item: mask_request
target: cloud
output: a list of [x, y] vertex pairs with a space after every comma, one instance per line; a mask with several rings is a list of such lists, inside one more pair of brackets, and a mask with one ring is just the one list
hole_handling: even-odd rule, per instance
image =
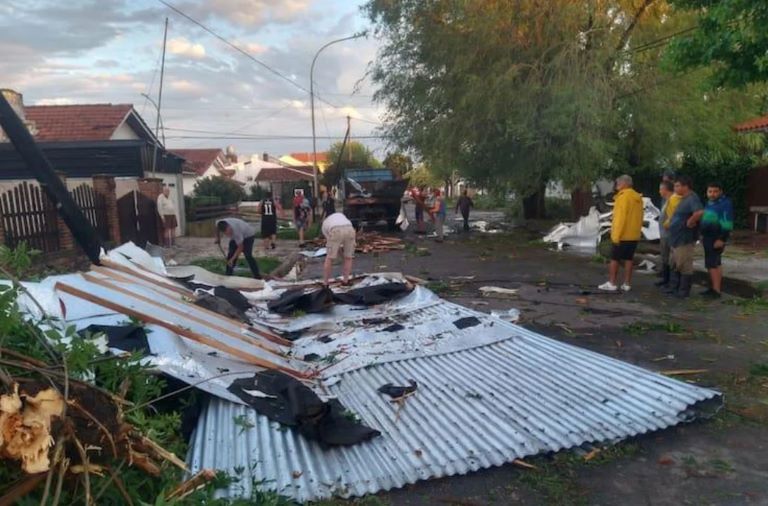
[[54, 98], [46, 98], [35, 101], [35, 105], [71, 105], [76, 103], [72, 98], [64, 97], [58, 97]]
[[198, 17], [216, 17], [246, 28], [253, 28], [263, 26], [270, 23], [276, 23], [285, 24], [297, 21], [307, 14], [312, 3], [312, 0], [208, 0], [200, 2], [188, 2], [179, 6], [181, 10], [188, 11]]
[[186, 94], [201, 94], [205, 91], [205, 87], [201, 84], [184, 79], [177, 79], [172, 81], [168, 84], [172, 90]]
[[189, 42], [189, 40], [183, 37], [170, 39], [167, 44], [167, 49], [171, 54], [178, 55], [193, 59], [201, 59], [206, 56], [206, 52], [205, 48], [202, 44]]

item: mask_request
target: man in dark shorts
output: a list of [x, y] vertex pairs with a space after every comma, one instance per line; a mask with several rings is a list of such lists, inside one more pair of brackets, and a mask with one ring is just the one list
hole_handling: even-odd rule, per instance
[[708, 201], [704, 209], [694, 214], [694, 219], [700, 223], [701, 240], [705, 254], [705, 266], [710, 276], [711, 286], [701, 294], [706, 297], [721, 298], [722, 282], [722, 263], [721, 259], [723, 251], [733, 229], [733, 206], [731, 200], [724, 195], [721, 184], [713, 182], [708, 184], [707, 195]]
[[[628, 292], [631, 288], [634, 255], [638, 242], [641, 237], [643, 217], [643, 196], [632, 188], [633, 182], [629, 175], [621, 175], [615, 182], [617, 192], [614, 198], [614, 205], [611, 230], [611, 238], [612, 244], [611, 259], [609, 267], [609, 280], [598, 287], [601, 291], [614, 292], [620, 291]], [[624, 281], [621, 287], [617, 286], [617, 281], [619, 268], [623, 263], [624, 269]]]
[[272, 197], [272, 192], [267, 192], [264, 199], [260, 203], [259, 209], [261, 216], [261, 236], [264, 242], [264, 249], [267, 250], [268, 248], [275, 249], [276, 247], [277, 221], [278, 208]]
[[243, 253], [254, 278], [261, 279], [260, 273], [257, 263], [252, 254], [255, 239], [256, 229], [243, 220], [236, 218], [227, 218], [216, 221], [216, 244], [220, 244], [222, 234], [229, 239], [229, 244], [226, 262], [226, 275], [232, 275], [236, 264], [240, 254]]
[[686, 298], [690, 295], [693, 273], [694, 246], [698, 238], [698, 225], [696, 215], [703, 207], [699, 198], [692, 190], [693, 182], [689, 176], [682, 175], [678, 177], [675, 183], [675, 192], [681, 198], [670, 221], [668, 241], [671, 249], [671, 261], [672, 271], [669, 288], [665, 292], [680, 298]]

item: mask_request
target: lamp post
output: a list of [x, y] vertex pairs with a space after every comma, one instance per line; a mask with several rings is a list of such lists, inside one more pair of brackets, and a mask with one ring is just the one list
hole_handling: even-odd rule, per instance
[[321, 52], [328, 47], [337, 43], [362, 37], [367, 34], [363, 32], [357, 34], [330, 41], [318, 49], [312, 61], [310, 72], [310, 90], [311, 112], [312, 133], [313, 155], [313, 199], [316, 204], [319, 192], [317, 159], [316, 138], [315, 116], [314, 97], [314, 70], [316, 62]]

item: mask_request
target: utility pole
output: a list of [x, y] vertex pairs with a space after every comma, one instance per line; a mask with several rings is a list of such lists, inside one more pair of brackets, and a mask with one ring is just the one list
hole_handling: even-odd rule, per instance
[[314, 70], [316, 62], [320, 54], [323, 50], [331, 45], [348, 40], [359, 38], [366, 35], [364, 32], [331, 41], [322, 46], [316, 53], [312, 61], [310, 72], [310, 91], [311, 113], [312, 132], [313, 162], [313, 201], [317, 202], [317, 198], [319, 193], [316, 138], [315, 113], [314, 100]]
[[[156, 177], [155, 176], [159, 138], [162, 98], [163, 83], [164, 77], [164, 69], [166, 52], [168, 28], [169, 19], [166, 17], [165, 22], [162, 54], [160, 76], [158, 96], [157, 107], [157, 112], [155, 132], [155, 140], [153, 152], [152, 167], [152, 177]], [[163, 133], [163, 143], [165, 142], [164, 135], [164, 130]]]
[[348, 163], [350, 163], [351, 165], [352, 159], [351, 136], [351, 118], [348, 114], [346, 118], [347, 120], [347, 131], [350, 138], [350, 141], [348, 147]]

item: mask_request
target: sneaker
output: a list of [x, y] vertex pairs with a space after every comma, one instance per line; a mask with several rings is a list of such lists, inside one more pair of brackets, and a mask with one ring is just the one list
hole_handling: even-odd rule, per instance
[[609, 281], [598, 286], [598, 289], [604, 291], [611, 292], [615, 292], [619, 290], [619, 287]]
[[631, 286], [625, 283], [620, 286], [622, 292], [628, 292], [631, 290]]
[[701, 293], [701, 296], [707, 298], [713, 299], [717, 299], [721, 298], [721, 293], [711, 289], [709, 289], [706, 291]]

